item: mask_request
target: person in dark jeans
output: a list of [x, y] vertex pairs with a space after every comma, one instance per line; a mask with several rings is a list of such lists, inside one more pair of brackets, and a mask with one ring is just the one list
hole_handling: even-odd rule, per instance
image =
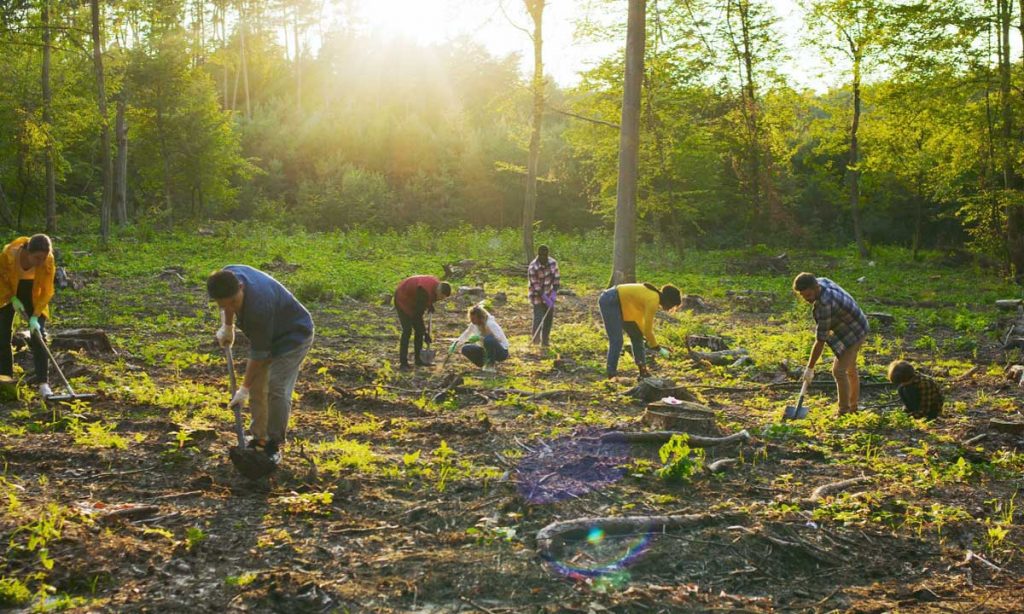
[[486, 311], [483, 306], [477, 305], [470, 309], [469, 314], [470, 324], [458, 339], [453, 342], [449, 349], [449, 354], [453, 354], [460, 344], [462, 346], [461, 353], [475, 365], [488, 372], [494, 372], [496, 363], [509, 359], [509, 342], [502, 329], [492, 315]]
[[435, 277], [426, 275], [416, 275], [403, 280], [396, 289], [394, 296], [394, 302], [402, 330], [400, 341], [400, 368], [406, 370], [411, 368], [408, 362], [408, 351], [410, 337], [415, 330], [414, 344], [415, 366], [427, 366], [421, 358], [421, 353], [424, 341], [429, 345], [432, 340], [426, 329], [423, 316], [427, 313], [433, 313], [435, 303], [451, 296], [451, 286]]
[[549, 343], [557, 295], [560, 285], [560, 271], [556, 260], [549, 255], [549, 249], [547, 245], [540, 245], [537, 256], [528, 266], [528, 296], [533, 308], [532, 343], [539, 343], [544, 347], [548, 347]]
[[635, 283], [633, 284], [620, 284], [604, 291], [599, 298], [599, 308], [609, 342], [606, 367], [606, 373], [609, 378], [616, 377], [618, 373], [618, 362], [622, 351], [624, 331], [630, 336], [634, 359], [638, 367], [640, 379], [649, 375], [646, 363], [645, 342], [650, 350], [659, 352], [663, 357], [668, 357], [668, 350], [659, 345], [653, 333], [655, 314], [659, 308], [669, 311], [681, 304], [681, 293], [677, 287], [667, 284], [659, 288], [647, 283]]
[[27, 382], [39, 386], [40, 395], [45, 398], [53, 394], [48, 384], [48, 357], [42, 341], [49, 312], [48, 305], [54, 294], [55, 265], [50, 238], [44, 234], [38, 234], [31, 237], [20, 237], [5, 246], [0, 259], [0, 315], [0, 375], [13, 377], [13, 356], [11, 343], [15, 313], [19, 313], [27, 319], [31, 333], [30, 344], [34, 365], [34, 374]]

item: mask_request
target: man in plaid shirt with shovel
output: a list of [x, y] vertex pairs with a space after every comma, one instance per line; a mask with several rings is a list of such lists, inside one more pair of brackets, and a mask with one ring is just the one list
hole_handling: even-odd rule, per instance
[[528, 265], [529, 298], [533, 308], [532, 343], [540, 342], [543, 347], [548, 347], [553, 318], [554, 308], [560, 283], [560, 274], [557, 261], [549, 256], [549, 249], [547, 245], [540, 245], [538, 249], [538, 256]]

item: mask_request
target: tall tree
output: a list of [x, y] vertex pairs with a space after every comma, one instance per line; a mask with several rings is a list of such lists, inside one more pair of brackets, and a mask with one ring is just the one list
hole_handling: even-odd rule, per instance
[[[1017, 164], [1020, 153], [1020, 136], [1014, 132], [1014, 108], [1020, 104], [1011, 89], [1012, 61], [1010, 56], [1011, 48], [1009, 41], [1010, 26], [1013, 16], [1013, 4], [1011, 0], [997, 0], [997, 13], [1001, 31], [1000, 76], [1000, 103], [1002, 112], [1003, 168], [1004, 187], [1011, 192], [1006, 199], [1007, 241], [1008, 255], [1016, 283], [1024, 283], [1024, 195], [1021, 194], [1022, 180]], [[1024, 0], [1020, 2], [1020, 34], [1024, 43]]]
[[545, 84], [542, 53], [543, 46], [542, 35], [543, 12], [545, 7], [545, 0], [523, 0], [533, 24], [532, 38], [534, 54], [534, 70], [531, 86], [533, 97], [531, 124], [522, 224], [522, 236], [525, 261], [530, 262], [534, 255], [533, 236], [533, 229], [537, 200], [537, 179], [541, 140], [541, 133], [545, 101]]
[[860, 177], [861, 173], [859, 133], [862, 109], [862, 79], [865, 71], [885, 49], [882, 44], [885, 31], [885, 3], [881, 0], [809, 0], [808, 21], [816, 43], [827, 52], [845, 58], [850, 71], [851, 105], [852, 117], [849, 129], [848, 152], [846, 170], [849, 192], [849, 204], [854, 230], [854, 238], [861, 257], [867, 257], [869, 253], [863, 235], [860, 196]]
[[102, 239], [105, 243], [109, 236], [110, 218], [113, 184], [110, 139], [110, 130], [107, 111], [102, 50], [101, 27], [101, 20], [99, 0], [91, 0], [92, 45], [93, 49], [93, 61], [96, 74], [97, 98], [101, 131], [100, 153], [103, 190], [101, 198], [100, 215], [100, 231]]
[[646, 44], [646, 0], [629, 0], [628, 9], [623, 98], [619, 136], [619, 165], [614, 235], [613, 262], [609, 287], [622, 283], [636, 282], [636, 211], [638, 172], [641, 93], [644, 67], [644, 56]]
[[56, 217], [55, 158], [52, 129], [52, 95], [50, 74], [51, 60], [50, 0], [42, 0], [41, 17], [42, 46], [43, 50], [41, 77], [42, 96], [43, 100], [42, 119], [45, 129], [45, 201], [45, 228], [48, 233], [56, 232]]

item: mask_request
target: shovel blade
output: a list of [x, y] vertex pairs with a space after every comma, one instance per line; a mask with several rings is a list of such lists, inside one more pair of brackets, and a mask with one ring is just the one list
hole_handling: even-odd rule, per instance
[[784, 411], [783, 418], [784, 420], [803, 419], [808, 415], [808, 408], [801, 405], [799, 406], [787, 406]]
[[95, 398], [96, 395], [91, 393], [83, 393], [79, 394], [59, 394], [51, 395], [45, 398], [46, 401], [51, 401], [56, 402], [78, 400], [86, 400]]
[[431, 349], [423, 349], [420, 353], [420, 359], [425, 365], [429, 366], [433, 366], [436, 356], [436, 351]]
[[267, 456], [261, 451], [250, 448], [231, 447], [229, 451], [229, 457], [236, 470], [245, 477], [250, 480], [258, 480], [267, 476], [274, 472], [278, 466]]

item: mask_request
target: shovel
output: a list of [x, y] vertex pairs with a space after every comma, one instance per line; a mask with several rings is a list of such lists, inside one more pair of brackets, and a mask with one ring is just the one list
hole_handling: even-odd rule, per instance
[[[430, 343], [428, 342], [425, 349], [422, 349], [420, 353], [420, 360], [427, 366], [433, 366], [436, 355], [436, 351], [430, 348]], [[432, 339], [432, 313], [428, 316], [427, 331], [427, 337]]]
[[[277, 466], [265, 453], [254, 448], [247, 447], [240, 407], [236, 405], [232, 408], [234, 413], [234, 423], [238, 445], [229, 449], [229, 458], [237, 471], [250, 480], [257, 480], [267, 476], [275, 471]], [[233, 398], [236, 391], [236, 377], [231, 347], [225, 347], [225, 353], [228, 364], [231, 395]]]
[[55, 368], [67, 392], [66, 394], [53, 394], [48, 396], [45, 400], [50, 401], [59, 401], [82, 400], [94, 398], [96, 395], [89, 393], [75, 393], [75, 392], [48, 347], [41, 333], [37, 330], [33, 330], [32, 332], [43, 347], [50, 361]]
[[798, 398], [796, 406], [791, 405], [786, 407], [783, 416], [783, 420], [798, 419], [802, 419], [806, 417], [809, 409], [803, 406], [803, 400], [808, 388], [808, 383], [805, 379], [801, 388]]

